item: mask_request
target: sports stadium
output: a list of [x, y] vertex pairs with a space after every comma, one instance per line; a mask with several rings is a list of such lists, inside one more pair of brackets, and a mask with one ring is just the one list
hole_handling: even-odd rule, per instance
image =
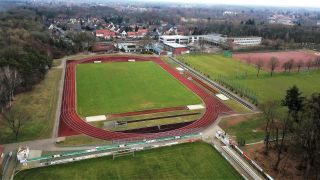
[[[170, 136], [177, 136], [199, 132], [214, 122], [220, 114], [232, 112], [229, 108], [223, 104], [215, 97], [209, 94], [210, 89], [205, 90], [194, 82], [202, 82], [195, 77], [181, 73], [162, 61], [159, 57], [129, 56], [98, 56], [76, 60], [71, 60], [67, 61], [66, 68], [62, 103], [59, 130], [58, 136], [66, 136], [78, 134], [84, 134], [96, 138], [109, 141], [133, 141], [158, 138]], [[97, 121], [104, 121], [108, 119], [158, 113], [167, 114], [171, 112], [185, 112], [181, 116], [189, 115], [186, 111], [193, 111], [198, 111], [190, 115], [198, 114], [195, 118], [188, 121], [176, 122], [171, 122], [164, 124], [152, 126], [121, 130], [114, 128], [103, 128], [103, 126], [97, 126]], [[175, 114], [171, 117], [179, 116]]]

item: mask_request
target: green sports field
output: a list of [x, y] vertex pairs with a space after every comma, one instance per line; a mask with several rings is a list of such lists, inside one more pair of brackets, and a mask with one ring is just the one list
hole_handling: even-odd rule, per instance
[[73, 163], [42, 168], [28, 170], [18, 173], [15, 179], [35, 179], [39, 180], [43, 179], [47, 180], [54, 179], [64, 180], [65, 179], [75, 179], [79, 180], [84, 179], [229, 179], [243, 179], [236, 171], [211, 145], [198, 142], [196, 143], [192, 143], [184, 144], [144, 151], [136, 152], [134, 158], [132, 155], [128, 156], [118, 157], [114, 160], [110, 157], [99, 158], [95, 159], [81, 161]]
[[91, 64], [79, 64], [76, 68], [76, 80], [77, 102], [77, 111], [82, 117], [113, 113], [128, 112], [142, 110], [188, 105], [201, 103], [201, 99], [177, 80], [155, 63], [150, 61], [151, 62], [129, 62], [113, 63]]
[[180, 56], [179, 60], [186, 62], [192, 67], [201, 72], [210, 75], [210, 79], [214, 79], [222, 76], [226, 79], [233, 82], [234, 85], [236, 85], [247, 88], [256, 93], [259, 103], [262, 103], [268, 100], [272, 99], [279, 100], [284, 97], [286, 90], [293, 85], [297, 85], [300, 90], [305, 94], [303, 95], [309, 95], [315, 92], [320, 92], [320, 83], [318, 83], [320, 78], [320, 70], [305, 70], [300, 72], [282, 73], [278, 73], [271, 77], [270, 73], [262, 70], [259, 77], [256, 76], [257, 71], [255, 67], [251, 65], [239, 61], [231, 58], [226, 58], [221, 55], [205, 54], [193, 54], [189, 55]]

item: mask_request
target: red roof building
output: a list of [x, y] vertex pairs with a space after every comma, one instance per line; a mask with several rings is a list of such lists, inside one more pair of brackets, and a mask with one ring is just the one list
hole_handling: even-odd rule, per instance
[[149, 29], [138, 29], [138, 31], [136, 32], [133, 31], [127, 32], [127, 37], [134, 38], [141, 38], [145, 36], [147, 34], [148, 30]]
[[96, 30], [96, 37], [107, 39], [112, 39], [110, 38], [116, 37], [116, 33], [112, 31], [103, 29], [99, 29], [101, 30]]

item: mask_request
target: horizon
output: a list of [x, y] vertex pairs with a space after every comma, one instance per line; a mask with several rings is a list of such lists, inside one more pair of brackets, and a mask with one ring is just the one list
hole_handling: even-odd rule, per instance
[[[261, 7], [267, 7], [292, 8], [303, 8], [320, 9], [320, 4], [315, 1], [311, 0], [297, 1], [284, 0], [280, 1], [276, 0], [262, 1], [248, 0], [244, 1], [234, 0], [226, 0], [222, 2], [221, 1], [213, 0], [118, 0], [120, 1], [112, 0], [61, 0], [57, 1], [53, 0], [26, 0], [28, 1], [39, 2], [56, 2], [79, 3], [104, 3], [109, 2], [126, 3], [130, 2], [131, 3], [135, 2], [156, 3], [170, 3], [190, 5], [194, 4], [195, 5], [210, 5], [233, 6], [239, 6], [250, 7], [254, 6]], [[6, 0], [6, 2], [12, 2], [16, 0], [14, 0]], [[20, 0], [22, 2], [26, 2], [26, 1]]]
[[227, 5], [248, 6], [255, 6], [276, 7], [284, 7], [313, 8], [320, 8], [320, 4], [315, 1], [310, 0], [300, 1], [296, 1], [284, 0], [280, 1], [276, 0], [262, 1], [248, 0], [244, 1], [234, 0], [226, 0], [221, 3], [221, 1], [213, 0], [148, 0], [148, 2], [167, 2], [171, 3], [188, 4], [199, 4], [220, 5]]

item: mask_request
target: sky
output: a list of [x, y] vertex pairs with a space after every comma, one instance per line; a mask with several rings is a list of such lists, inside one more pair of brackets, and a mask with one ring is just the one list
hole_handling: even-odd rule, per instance
[[250, 5], [269, 6], [273, 6], [292, 7], [307, 7], [320, 8], [320, 0], [151, 0], [154, 1], [162, 2], [166, 1], [168, 2], [187, 3], [194, 3], [217, 4], [236, 5]]

